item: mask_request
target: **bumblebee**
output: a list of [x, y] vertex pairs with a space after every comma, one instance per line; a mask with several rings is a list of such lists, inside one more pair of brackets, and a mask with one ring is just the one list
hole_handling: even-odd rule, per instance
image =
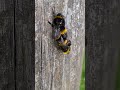
[[52, 23], [48, 21], [48, 23], [52, 26], [53, 30], [53, 37], [54, 39], [57, 43], [60, 48], [63, 52], [65, 54], [69, 54], [70, 52], [71, 41], [67, 39], [67, 29], [65, 27], [65, 21], [64, 17], [61, 13], [55, 14], [53, 11], [53, 17], [54, 15]]
[[57, 41], [58, 45], [58, 47], [62, 50], [64, 54], [69, 54], [71, 49], [70, 47], [71, 45], [71, 41], [66, 39], [66, 40], [62, 42], [62, 39], [59, 39], [61, 40]]
[[64, 54], [69, 54], [71, 49], [70, 47], [71, 45], [71, 41], [69, 40], [65, 40], [65, 42], [61, 45], [59, 45]]
[[[56, 31], [55, 35], [56, 34], [54, 37], [55, 40], [59, 39], [61, 35], [65, 41], [67, 38], [67, 29], [65, 27], [65, 21], [64, 16], [60, 13], [59, 12], [56, 16], [54, 12], [53, 16], [54, 16], [52, 23], [48, 21], [49, 24], [53, 27], [54, 31], [55, 33]], [[56, 37], [56, 35], [57, 35], [57, 36]]]

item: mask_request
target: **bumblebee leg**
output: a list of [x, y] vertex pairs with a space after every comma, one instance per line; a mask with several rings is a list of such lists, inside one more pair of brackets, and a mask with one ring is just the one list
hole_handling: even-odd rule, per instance
[[49, 24], [53, 27], [55, 26], [50, 22], [48, 21]]

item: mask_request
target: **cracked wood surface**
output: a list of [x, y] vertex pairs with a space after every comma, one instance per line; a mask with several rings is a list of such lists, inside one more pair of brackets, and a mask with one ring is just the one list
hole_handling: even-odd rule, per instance
[[[35, 0], [35, 90], [79, 90], [81, 73], [82, 67], [82, 60], [83, 50], [85, 47], [85, 4], [85, 0]], [[52, 9], [55, 5], [55, 8], [56, 12], [62, 12], [65, 17], [66, 22], [66, 26], [68, 30], [68, 38], [72, 41], [71, 52], [69, 55], [63, 55], [63, 53], [56, 48], [53, 41], [51, 37], [52, 29], [50, 25], [48, 24], [47, 20], [53, 21], [52, 20]]]

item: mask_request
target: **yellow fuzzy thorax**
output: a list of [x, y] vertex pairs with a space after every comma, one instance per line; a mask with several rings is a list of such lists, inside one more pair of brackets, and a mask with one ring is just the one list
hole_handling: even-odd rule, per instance
[[55, 16], [55, 18], [62, 18], [60, 19], [64, 18], [60, 16]]
[[63, 30], [59, 32], [62, 34], [62, 35], [66, 33], [67, 33], [67, 29], [66, 28]]

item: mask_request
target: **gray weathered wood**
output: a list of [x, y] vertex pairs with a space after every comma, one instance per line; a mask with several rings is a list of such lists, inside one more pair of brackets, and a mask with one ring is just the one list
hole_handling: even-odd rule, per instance
[[14, 5], [13, 0], [0, 0], [0, 90], [15, 90], [15, 82], [14, 78], [15, 80], [14, 69]]
[[35, 22], [34, 17], [35, 13], [34, 8], [34, 2], [36, 1], [32, 0], [16, 0], [15, 7], [15, 36], [16, 52], [16, 59], [15, 57], [16, 63], [16, 89], [19, 90], [34, 90], [35, 87], [34, 86], [35, 77], [34, 79], [35, 74], [34, 72], [35, 70], [35, 59], [34, 57], [35, 53], [34, 49], [35, 50], [34, 44], [35, 28], [34, 26]]
[[[84, 41], [85, 43], [85, 0], [35, 0], [35, 89], [38, 90], [79, 90], [81, 73], [82, 65], [82, 60], [83, 50], [85, 46]], [[65, 17], [66, 22], [66, 26], [68, 30], [68, 38], [72, 41], [71, 52], [69, 55], [63, 55], [63, 53], [56, 48], [53, 41], [51, 37], [52, 30], [51, 26], [47, 23], [47, 20], [52, 20], [52, 9], [55, 5], [56, 12], [62, 12]]]

